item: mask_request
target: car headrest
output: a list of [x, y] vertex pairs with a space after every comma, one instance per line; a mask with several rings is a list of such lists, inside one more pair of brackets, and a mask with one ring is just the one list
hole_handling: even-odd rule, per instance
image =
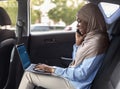
[[11, 21], [9, 16], [7, 12], [1, 7], [0, 8], [0, 25], [2, 26], [7, 25], [11, 25]]
[[15, 32], [14, 31], [5, 29], [3, 30], [0, 29], [0, 42], [1, 42], [7, 39], [12, 38], [16, 39]]

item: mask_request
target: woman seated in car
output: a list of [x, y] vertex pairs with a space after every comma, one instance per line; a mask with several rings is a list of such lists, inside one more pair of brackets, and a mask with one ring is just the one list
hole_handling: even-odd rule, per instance
[[36, 67], [36, 69], [43, 70], [49, 73], [51, 73], [51, 75], [39, 74], [29, 72], [25, 72], [22, 78], [21, 82], [19, 86], [19, 89], [33, 89], [35, 85], [36, 86], [41, 86], [45, 88], [52, 89], [90, 89], [91, 84], [102, 62], [105, 52], [107, 49], [109, 45], [109, 40], [105, 23], [104, 18], [97, 5], [94, 5], [93, 3], [89, 3], [85, 5], [78, 11], [77, 16], [77, 23], [78, 21], [77, 27], [78, 31], [76, 33], [76, 37], [77, 35], [78, 39], [76, 39], [76, 43], [80, 37], [81, 41], [80, 39], [81, 43], [77, 44], [79, 45], [75, 55], [76, 55], [74, 59], [67, 68], [64, 68], [55, 66], [51, 66], [44, 64], [38, 64]]

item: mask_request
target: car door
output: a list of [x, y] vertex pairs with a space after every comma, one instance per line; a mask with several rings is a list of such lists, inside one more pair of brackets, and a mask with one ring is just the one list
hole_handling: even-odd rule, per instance
[[74, 39], [75, 35], [74, 37], [75, 32], [63, 32], [65, 31], [61, 32], [63, 31], [59, 32], [48, 33], [40, 34], [36, 34], [38, 35], [32, 34], [30, 35], [29, 46], [29, 51], [30, 57], [32, 62], [37, 63], [45, 63], [50, 65], [65, 66], [63, 63], [63, 59], [62, 61], [61, 57], [71, 58], [72, 56], [72, 47], [74, 43]]

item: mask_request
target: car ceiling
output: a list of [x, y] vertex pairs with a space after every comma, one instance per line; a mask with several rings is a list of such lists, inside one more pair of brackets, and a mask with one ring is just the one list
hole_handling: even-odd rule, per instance
[[119, 4], [120, 6], [120, 0], [88, 0], [91, 2], [98, 4], [100, 2], [106, 2], [110, 3]]

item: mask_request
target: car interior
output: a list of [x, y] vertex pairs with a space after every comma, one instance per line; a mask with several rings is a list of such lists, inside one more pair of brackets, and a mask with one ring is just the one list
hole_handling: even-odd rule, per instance
[[[15, 44], [15, 42], [16, 40], [14, 31], [12, 31], [9, 29], [0, 29], [0, 89], [4, 89], [2, 88], [4, 87], [6, 83], [8, 78], [9, 68], [10, 63], [11, 55], [12, 50]], [[10, 17], [9, 16], [6, 11], [2, 8], [0, 6], [0, 24], [1, 26], [10, 25], [11, 23]]]
[[[0, 89], [18, 89], [19, 84], [21, 80], [21, 78], [24, 72], [21, 65], [18, 54], [17, 55], [16, 48], [14, 48], [14, 45], [18, 45], [24, 43], [28, 51], [31, 62], [36, 63], [44, 63], [52, 66], [56, 66], [67, 67], [71, 61], [73, 45], [75, 41], [75, 32], [73, 31], [69, 31], [65, 32], [65, 31], [38, 33], [31, 33], [30, 28], [30, 5], [27, 3], [30, 3], [30, 0], [17, 0], [18, 6], [18, 12], [16, 20], [16, 34], [12, 32], [12, 36], [8, 36], [9, 33], [5, 32], [6, 35], [0, 33], [0, 57], [1, 61], [0, 64], [0, 68], [3, 72], [2, 71], [2, 75], [0, 71]], [[120, 1], [116, 0], [89, 0], [89, 2], [92, 2], [98, 5], [100, 9], [104, 16], [108, 30], [108, 32], [110, 39], [110, 45], [107, 51], [106, 50], [106, 55], [104, 56], [104, 60], [95, 78], [92, 83], [91, 88], [92, 89], [120, 89], [120, 60], [119, 62], [120, 57], [119, 53], [120, 53], [120, 7]], [[119, 5], [119, 7], [117, 11], [109, 17], [106, 16], [100, 4], [99, 3], [101, 2], [105, 2]], [[0, 7], [0, 20], [0, 25], [7, 25], [9, 20], [6, 16], [4, 20], [3, 17], [7, 15], [1, 15], [2, 12]], [[38, 87], [33, 88], [35, 89], [45, 89], [40, 86]], [[3, 59], [3, 54], [4, 55], [9, 55], [4, 57], [8, 57]], [[5, 36], [4, 40], [2, 40], [2, 36]], [[2, 22], [6, 21], [7, 23], [7, 24]], [[4, 72], [4, 70], [8, 70]], [[3, 30], [6, 31], [8, 30]], [[1, 79], [4, 78], [6, 79]]]

